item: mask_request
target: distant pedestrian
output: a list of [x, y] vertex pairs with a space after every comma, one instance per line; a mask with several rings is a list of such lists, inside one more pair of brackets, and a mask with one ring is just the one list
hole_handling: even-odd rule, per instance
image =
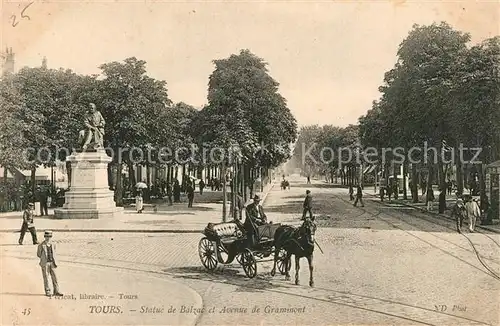
[[397, 200], [399, 195], [399, 190], [398, 185], [396, 182], [393, 186], [393, 195], [395, 200]]
[[236, 207], [238, 211], [237, 214], [238, 212], [237, 218], [239, 218], [239, 220], [242, 220], [243, 216], [243, 211], [245, 207], [245, 205], [241, 192], [237, 192], [239, 193], [236, 196]]
[[302, 219], [305, 219], [308, 212], [310, 218], [313, 219], [312, 208], [312, 196], [310, 190], [306, 190], [306, 196], [304, 200], [303, 207], [303, 212]]
[[451, 195], [452, 193], [453, 188], [453, 184], [451, 180], [448, 180], [447, 185], [448, 195]]
[[22, 226], [20, 232], [19, 245], [22, 245], [26, 231], [30, 232], [32, 238], [32, 242], [34, 245], [38, 244], [37, 236], [35, 227], [34, 222], [34, 204], [32, 203], [28, 203], [28, 206], [23, 213], [23, 221]]
[[353, 201], [355, 199], [354, 196], [354, 190], [352, 185], [349, 185], [349, 191], [350, 201]]
[[463, 200], [459, 197], [456, 202], [452, 208], [451, 217], [455, 219], [456, 223], [457, 231], [459, 233], [461, 233], [464, 218], [466, 215], [466, 209]]
[[307, 179], [307, 184], [311, 184], [310, 174], [309, 176], [308, 174]]
[[48, 189], [44, 188], [39, 188], [40, 202], [40, 215], [43, 216], [48, 216], [48, 198], [49, 196]]
[[391, 185], [389, 183], [386, 187], [387, 197], [388, 195], [388, 200], [391, 201], [392, 191], [393, 189]]
[[469, 196], [465, 204], [466, 211], [469, 221], [469, 231], [474, 233], [477, 220], [481, 216], [481, 212], [479, 206], [476, 201], [472, 199], [472, 196]]
[[172, 206], [173, 204], [173, 192], [172, 183], [170, 182], [168, 182], [166, 186], [166, 192], [169, 204], [169, 206]]
[[142, 213], [144, 208], [143, 203], [143, 199], [141, 190], [138, 190], [137, 194], [135, 198], [135, 202], [136, 208], [137, 213]]
[[359, 184], [357, 187], [356, 197], [355, 201], [353, 205], [356, 207], [358, 202], [360, 202], [362, 208], [363, 206], [364, 208], [363, 198], [362, 200], [363, 195], [361, 186]]
[[432, 190], [432, 185], [430, 185], [427, 190], [426, 193], [427, 193], [426, 197], [427, 203], [427, 211], [431, 211], [433, 210], [433, 206], [435, 198], [433, 188]]
[[202, 178], [199, 182], [199, 191], [200, 195], [203, 195], [203, 191], [205, 187], [205, 183]]
[[379, 191], [379, 195], [382, 202], [384, 201], [385, 191], [383, 186], [378, 187], [380, 188]]
[[191, 182], [188, 182], [186, 188], [186, 192], [188, 200], [188, 207], [193, 207], [194, 196], [194, 192], [195, 192], [194, 188]]
[[58, 282], [55, 270], [57, 268], [56, 259], [56, 245], [51, 242], [52, 235], [52, 231], [45, 231], [44, 236], [45, 240], [39, 245], [37, 251], [37, 255], [40, 259], [39, 264], [42, 270], [43, 281], [44, 283], [45, 294], [50, 297], [52, 294], [50, 288], [48, 279], [51, 278], [53, 287], [53, 296], [62, 296], [59, 290]]
[[180, 200], [181, 188], [178, 180], [175, 180], [174, 182], [173, 189], [173, 193], [174, 203], [180, 203]]

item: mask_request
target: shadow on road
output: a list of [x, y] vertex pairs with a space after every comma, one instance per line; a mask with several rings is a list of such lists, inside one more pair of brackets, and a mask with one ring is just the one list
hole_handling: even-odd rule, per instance
[[225, 265], [217, 267], [214, 271], [209, 271], [200, 266], [195, 266], [171, 268], [162, 271], [174, 276], [174, 278], [207, 281], [212, 283], [229, 284], [239, 287], [234, 291], [241, 292], [262, 292], [269, 289], [286, 288], [286, 285], [282, 284], [271, 283], [272, 280], [276, 280], [285, 276], [278, 275], [273, 278], [269, 273], [265, 273], [257, 274], [256, 278], [250, 279], [248, 278], [241, 269], [239, 270], [232, 265]]

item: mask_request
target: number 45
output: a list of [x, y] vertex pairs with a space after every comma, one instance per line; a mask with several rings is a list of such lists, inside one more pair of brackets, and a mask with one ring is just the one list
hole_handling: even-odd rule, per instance
[[31, 308], [25, 308], [22, 312], [23, 315], [30, 315], [31, 311]]

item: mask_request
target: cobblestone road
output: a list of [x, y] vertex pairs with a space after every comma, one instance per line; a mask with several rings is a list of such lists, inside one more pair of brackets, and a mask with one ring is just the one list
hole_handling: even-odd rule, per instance
[[[305, 189], [312, 189], [318, 226], [317, 239], [324, 253], [315, 250], [315, 289], [307, 287], [308, 271], [306, 259], [301, 262], [300, 277], [303, 285], [297, 286], [283, 280], [282, 276], [270, 277], [271, 262], [264, 262], [258, 265], [258, 277], [249, 280], [238, 265], [221, 266], [213, 273], [205, 272], [199, 260], [196, 248], [202, 234], [131, 234], [93, 233], [57, 234], [54, 240], [58, 241], [61, 259], [104, 268], [116, 267], [125, 270], [137, 270], [174, 279], [194, 289], [202, 296], [206, 309], [215, 308], [216, 313], [205, 313], [198, 317], [198, 324], [357, 324], [498, 325], [500, 282], [480, 262], [467, 239], [453, 231], [449, 222], [436, 220], [422, 213], [396, 206], [383, 206], [367, 198], [364, 208], [355, 207], [349, 202], [346, 189], [331, 188], [319, 183], [304, 185], [293, 179], [291, 190], [283, 191], [276, 186], [266, 199], [265, 208], [270, 221], [292, 224], [298, 224]], [[494, 273], [500, 274], [498, 235], [484, 235], [476, 233], [467, 235], [475, 245], [480, 257]], [[4, 255], [33, 256], [33, 246], [2, 246]], [[270, 312], [266, 306], [305, 308], [305, 312], [292, 314]], [[220, 312], [223, 307], [247, 308], [246, 312]], [[7, 235], [13, 239], [3, 239], [5, 243], [15, 243], [15, 235]], [[259, 312], [251, 313], [254, 306], [261, 308]]]

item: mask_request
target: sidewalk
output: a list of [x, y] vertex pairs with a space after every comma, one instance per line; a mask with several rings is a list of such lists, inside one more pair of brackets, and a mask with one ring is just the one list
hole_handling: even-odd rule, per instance
[[[49, 209], [49, 217], [35, 216], [35, 225], [38, 233], [48, 229], [59, 232], [140, 232], [183, 233], [195, 233], [202, 232], [209, 222], [218, 223], [222, 222], [222, 205], [219, 203], [198, 203], [195, 201], [192, 208], [188, 208], [186, 202], [181, 203], [177, 203], [172, 206], [165, 204], [158, 205], [157, 212], [154, 212], [152, 206], [146, 206], [142, 214], [138, 214], [133, 208], [126, 208], [122, 214], [113, 218], [105, 219], [77, 219], [73, 220], [69, 219], [53, 219], [53, 209]], [[0, 214], [0, 232], [19, 232], [21, 226], [22, 212], [9, 212]], [[261, 195], [263, 205], [270, 190], [272, 189], [274, 181], [264, 187], [264, 191]], [[25, 242], [27, 243], [31, 241], [29, 233], [25, 235]], [[226, 208], [229, 216], [229, 202]]]
[[[382, 203], [379, 195], [364, 191], [364, 194], [373, 198], [376, 198], [380, 204], [396, 204], [414, 208], [419, 210], [425, 213], [430, 214], [451, 220], [455, 220], [451, 216], [451, 208], [455, 202], [454, 198], [451, 199], [447, 196], [445, 213], [440, 214], [438, 211], [438, 205], [436, 201], [434, 201], [434, 210], [429, 212], [426, 205], [424, 200], [423, 202], [419, 197], [420, 203], [412, 203], [411, 199], [406, 200], [400, 199], [394, 200], [393, 198], [390, 202], [386, 199]], [[496, 233], [500, 233], [500, 224], [498, 220], [494, 220], [492, 225], [476, 225], [476, 227], [492, 232]], [[468, 225], [467, 219], [465, 219], [463, 224]]]
[[[201, 308], [203, 304], [201, 296], [190, 288], [166, 277], [107, 268], [92, 267], [75, 263], [61, 262], [56, 270], [60, 289], [65, 296], [61, 299], [45, 297], [41, 272], [36, 258], [18, 258], [2, 255], [0, 265], [5, 266], [0, 273], [2, 288], [0, 293], [1, 325], [8, 325], [162, 325], [195, 325], [197, 316], [193, 314], [180, 313], [179, 309], [181, 305]], [[119, 307], [120, 313], [101, 313], [91, 312], [92, 306], [97, 307], [112, 306]], [[141, 313], [142, 307], [155, 307], [163, 309], [163, 313]], [[120, 294], [136, 295], [137, 299], [120, 299]], [[85, 295], [102, 295], [101, 299], [84, 299]], [[176, 313], [167, 313], [170, 306], [178, 307]]]

